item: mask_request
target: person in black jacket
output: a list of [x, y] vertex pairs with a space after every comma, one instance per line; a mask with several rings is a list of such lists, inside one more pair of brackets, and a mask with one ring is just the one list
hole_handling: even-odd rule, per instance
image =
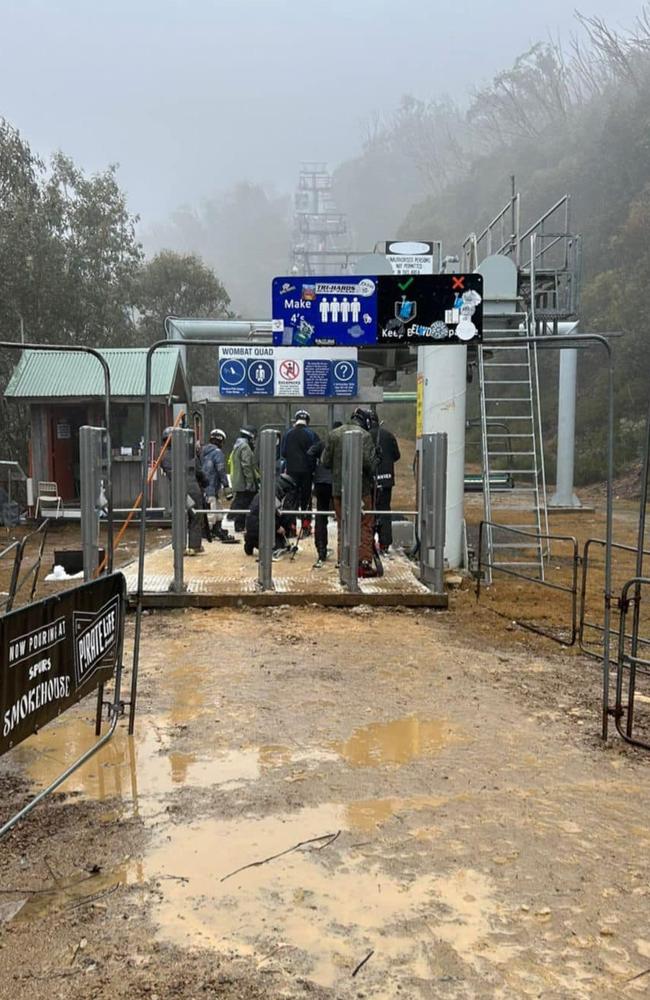
[[[371, 432], [376, 445], [379, 458], [379, 464], [376, 476], [376, 488], [375, 505], [376, 509], [391, 512], [392, 490], [395, 484], [395, 463], [399, 461], [401, 457], [399, 448], [395, 435], [378, 421], [375, 413], [375, 418]], [[392, 533], [392, 517], [390, 513], [378, 516], [378, 535], [381, 554], [386, 554], [393, 540]]]
[[[310, 415], [307, 410], [298, 410], [295, 415], [294, 425], [285, 435], [282, 445], [281, 453], [286, 463], [286, 472], [296, 483], [298, 495], [298, 502], [297, 509], [305, 511], [312, 511], [312, 483], [314, 467], [314, 460], [310, 453], [310, 449], [319, 439], [315, 432], [309, 427]], [[307, 516], [302, 519], [302, 533], [305, 537], [311, 533], [311, 517]]]
[[[276, 486], [275, 515], [275, 531], [274, 554], [279, 553], [287, 547], [287, 537], [292, 519], [291, 515], [283, 514], [283, 510], [296, 510], [297, 495], [295, 482], [288, 474], [282, 473], [278, 478]], [[259, 491], [253, 499], [245, 520], [244, 551], [246, 555], [253, 556], [255, 548], [259, 549], [260, 517], [260, 496]]]
[[[313, 486], [315, 495], [317, 512], [327, 512], [333, 509], [332, 498], [332, 470], [321, 464], [320, 459], [326, 443], [320, 439], [312, 445], [308, 453], [314, 462]], [[321, 568], [327, 557], [328, 530], [329, 518], [317, 514], [315, 518], [315, 527], [314, 536], [317, 558], [313, 568]], [[341, 421], [335, 421], [332, 427], [333, 430], [341, 426]]]

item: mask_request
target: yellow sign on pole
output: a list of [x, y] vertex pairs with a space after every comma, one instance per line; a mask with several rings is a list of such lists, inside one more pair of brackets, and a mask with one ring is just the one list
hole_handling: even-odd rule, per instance
[[417, 374], [416, 401], [416, 437], [421, 438], [423, 431], [423, 403], [424, 381], [424, 374]]

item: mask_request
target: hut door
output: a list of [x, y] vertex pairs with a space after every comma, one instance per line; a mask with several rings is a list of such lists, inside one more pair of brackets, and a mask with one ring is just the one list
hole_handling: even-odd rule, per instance
[[74, 435], [76, 430], [72, 425], [68, 415], [60, 412], [49, 415], [50, 439], [51, 446], [50, 451], [51, 459], [52, 479], [56, 482], [59, 494], [64, 501], [75, 500], [74, 461]]

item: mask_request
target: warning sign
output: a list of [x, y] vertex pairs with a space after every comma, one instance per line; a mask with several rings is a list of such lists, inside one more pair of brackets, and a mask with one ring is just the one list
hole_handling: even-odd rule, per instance
[[279, 361], [276, 365], [275, 388], [275, 395], [282, 396], [303, 396], [303, 364], [301, 360], [294, 358], [287, 358]]

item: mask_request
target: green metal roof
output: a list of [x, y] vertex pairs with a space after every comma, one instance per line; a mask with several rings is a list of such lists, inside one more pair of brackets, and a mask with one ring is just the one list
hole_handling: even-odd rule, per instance
[[[104, 395], [104, 376], [102, 367], [94, 356], [81, 353], [25, 350], [13, 373], [5, 391], [7, 398], [35, 400], [40, 399], [100, 397]], [[144, 397], [147, 349], [106, 348], [99, 352], [109, 363], [112, 398]], [[174, 394], [187, 398], [187, 390], [180, 348], [161, 348], [152, 357], [151, 395], [155, 398], [166, 398]]]

